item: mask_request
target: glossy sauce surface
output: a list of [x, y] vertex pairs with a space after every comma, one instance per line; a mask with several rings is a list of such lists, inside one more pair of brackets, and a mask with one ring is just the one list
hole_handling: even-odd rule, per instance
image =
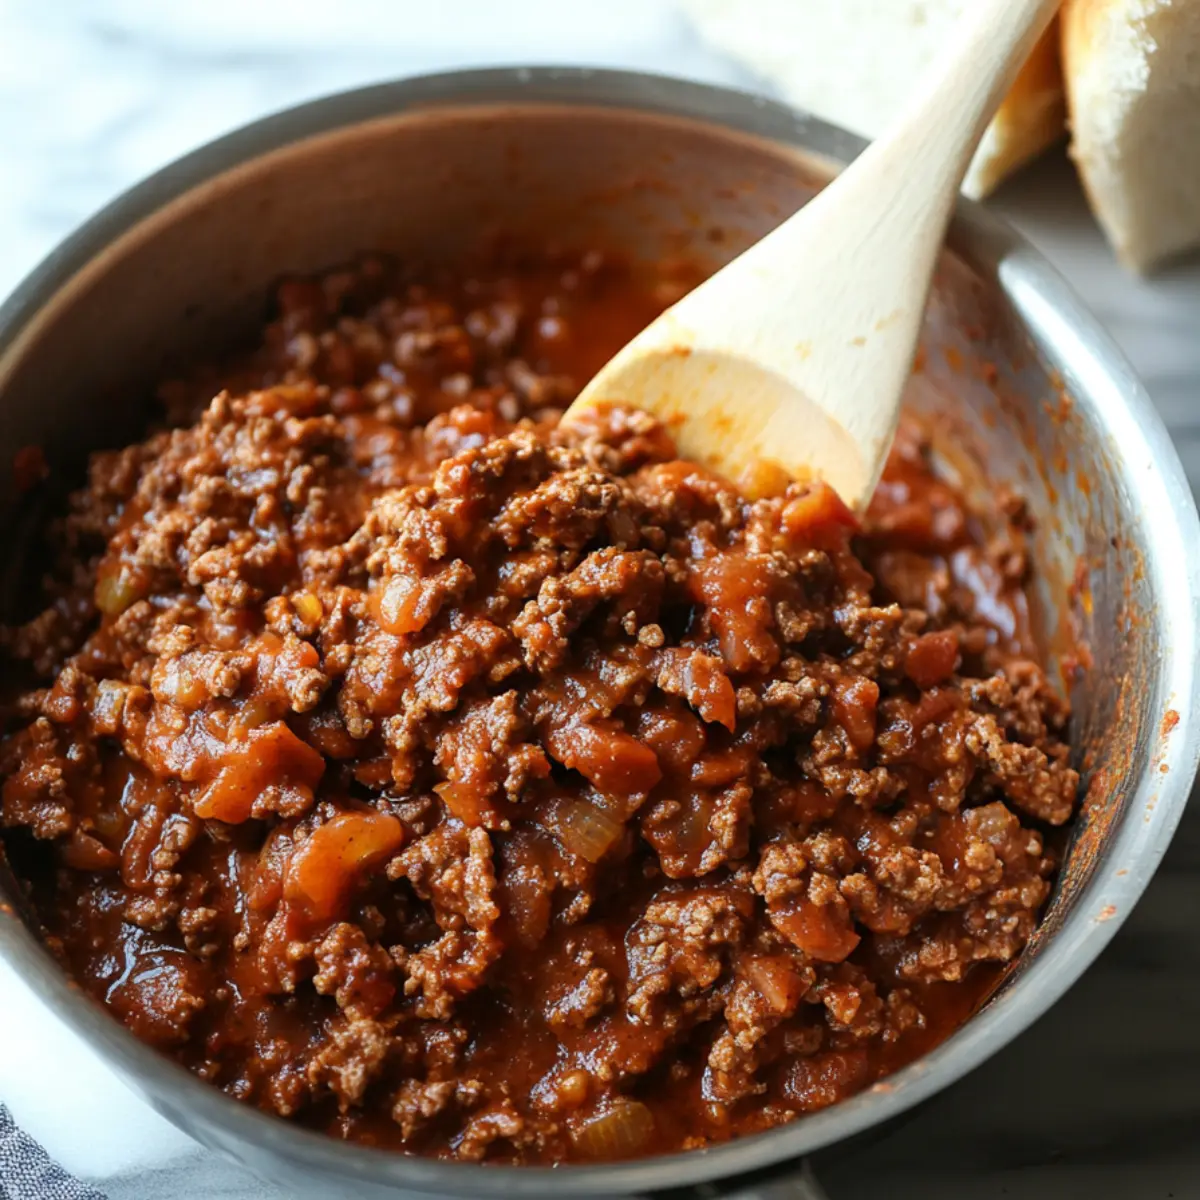
[[1068, 713], [1047, 684], [1029, 634], [1024, 511], [1009, 497], [985, 521], [932, 473], [919, 431], [905, 426], [871, 511], [860, 526], [828, 489], [798, 487], [757, 503], [675, 456], [668, 434], [641, 413], [615, 409], [570, 432], [555, 426], [580, 384], [682, 288], [677, 278], [638, 279], [594, 254], [438, 277], [372, 262], [317, 280], [286, 280], [257, 353], [164, 388], [170, 427], [139, 445], [99, 455], [59, 528], [45, 612], [5, 635], [9, 653], [45, 681], [14, 703], [0, 761], [5, 842], [55, 950], [90, 993], [136, 1033], [237, 1098], [346, 1138], [474, 1161], [595, 1161], [698, 1146], [784, 1122], [839, 1100], [929, 1049], [967, 1018], [1033, 930], [1055, 867], [1042, 833], [1070, 819], [1077, 785], [1063, 736]]

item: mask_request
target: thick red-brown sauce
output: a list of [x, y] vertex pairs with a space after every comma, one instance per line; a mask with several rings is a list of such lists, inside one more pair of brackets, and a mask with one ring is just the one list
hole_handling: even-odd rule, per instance
[[614, 410], [569, 433], [555, 423], [581, 383], [682, 288], [674, 278], [638, 279], [595, 255], [455, 276], [415, 276], [376, 264], [279, 287], [279, 311], [252, 357], [163, 389], [171, 427], [139, 446], [100, 455], [58, 529], [45, 613], [5, 636], [10, 653], [45, 682], [14, 703], [1, 761], [6, 846], [53, 948], [85, 988], [132, 1031], [237, 1098], [344, 1138], [468, 1160], [542, 1162], [614, 1158], [697, 1146], [761, 1129], [831, 1104], [925, 1053], [971, 1014], [1034, 929], [1055, 866], [1042, 832], [1069, 819], [1077, 785], [1063, 738], [1067, 713], [1038, 667], [1027, 616], [1024, 512], [1011, 497], [979, 515], [932, 472], [920, 433], [907, 425], [862, 526], [821, 486], [754, 503], [674, 456], [668, 435], [643, 415]]

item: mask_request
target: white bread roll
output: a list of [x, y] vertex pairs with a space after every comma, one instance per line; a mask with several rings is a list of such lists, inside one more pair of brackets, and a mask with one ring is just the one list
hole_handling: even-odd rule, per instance
[[1168, 257], [1200, 244], [1200, 4], [1195, 0], [1067, 0], [1062, 16], [1063, 53], [1073, 139], [1072, 152], [1096, 215], [1122, 262], [1142, 271]]
[[[942, 49], [973, 0], [681, 0], [704, 39], [743, 63], [797, 106], [871, 139], [883, 132]], [[984, 137], [962, 189], [974, 198], [989, 194], [1006, 176], [1058, 139], [1064, 130], [1064, 103], [1056, 31], [1053, 27], [1041, 40]]]

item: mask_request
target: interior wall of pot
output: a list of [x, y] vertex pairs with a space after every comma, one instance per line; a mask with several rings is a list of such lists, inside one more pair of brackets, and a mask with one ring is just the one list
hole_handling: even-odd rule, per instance
[[[531, 108], [432, 110], [391, 117], [294, 145], [227, 172], [172, 203], [101, 252], [44, 310], [0, 364], [0, 461], [7, 464], [22, 445], [40, 444], [52, 465], [78, 463], [86, 450], [135, 437], [154, 381], [186, 359], [214, 354], [258, 325], [271, 283], [283, 273], [314, 271], [371, 250], [424, 259], [459, 259], [486, 251], [500, 235], [519, 243], [612, 247], [649, 262], [677, 256], [714, 267], [792, 212], [821, 184], [822, 167], [796, 152], [680, 120], [602, 109]], [[908, 398], [938, 433], [949, 466], [980, 493], [1007, 483], [1026, 496], [1035, 522], [1034, 546], [1045, 641], [1058, 654], [1090, 657], [1092, 665], [1074, 689], [1076, 754], [1089, 771], [1091, 817], [1077, 838], [1047, 927], [1054, 930], [1105, 852], [1105, 832], [1121, 814], [1125, 785], [1146, 763], [1153, 682], [1153, 616], [1136, 575], [1138, 521], [1087, 404], [1065, 400], [1049, 363], [1028, 339], [994, 277], [953, 252], [945, 255], [930, 310], [922, 361]]]

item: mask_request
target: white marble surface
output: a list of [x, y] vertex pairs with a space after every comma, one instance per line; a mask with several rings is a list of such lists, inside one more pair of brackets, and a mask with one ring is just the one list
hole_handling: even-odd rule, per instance
[[[667, 0], [338, 0], [206, 0], [0, 0], [0, 295], [6, 293], [63, 234], [121, 189], [186, 150], [258, 115], [328, 91], [408, 73], [456, 66], [522, 62], [569, 62], [659, 70], [715, 82], [747, 84], [745, 73], [697, 41]], [[1200, 942], [1189, 914], [1200, 908], [1200, 815], [1190, 817], [1146, 899], [1098, 965], [1049, 1016], [975, 1074], [873, 1145], [825, 1156], [818, 1166], [834, 1199], [990, 1200], [1001, 1197], [1131, 1200], [1200, 1196]], [[178, 1197], [278, 1198], [281, 1194], [196, 1147], [133, 1097], [86, 1048], [39, 1011], [24, 988], [0, 964], [0, 1101], [69, 1168], [99, 1185], [115, 1200]], [[1061, 155], [1009, 185], [993, 204], [1031, 237], [1074, 283], [1131, 357], [1172, 428], [1194, 484], [1200, 486], [1200, 261], [1187, 262], [1150, 281], [1132, 280], [1113, 263]]]

